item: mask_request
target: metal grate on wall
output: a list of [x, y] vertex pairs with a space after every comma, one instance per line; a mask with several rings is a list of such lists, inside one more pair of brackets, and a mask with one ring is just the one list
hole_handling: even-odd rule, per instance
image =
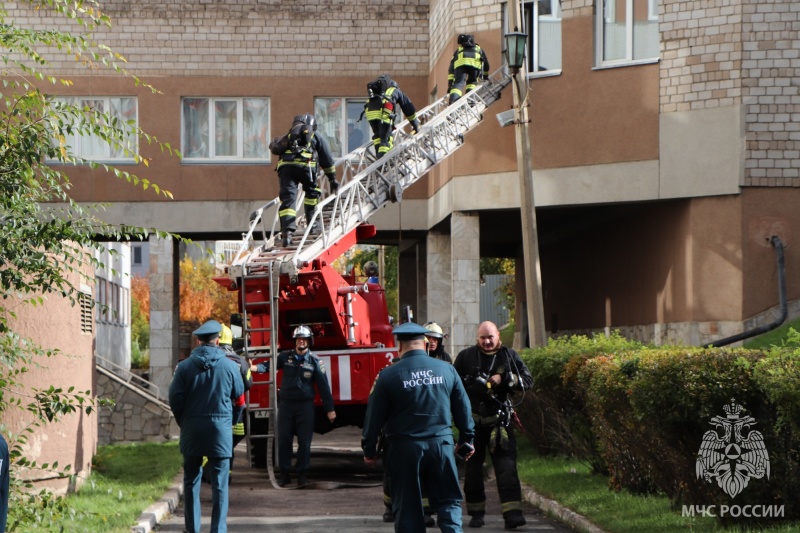
[[92, 298], [90, 294], [85, 292], [80, 292], [79, 299], [81, 314], [81, 333], [92, 334], [93, 330]]

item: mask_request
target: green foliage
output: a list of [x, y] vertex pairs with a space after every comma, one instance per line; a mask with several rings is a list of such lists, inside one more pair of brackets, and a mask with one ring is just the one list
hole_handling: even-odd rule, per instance
[[791, 329], [800, 329], [800, 318], [786, 322], [781, 326], [773, 330], [769, 331], [751, 339], [744, 341], [744, 347], [748, 349], [757, 349], [768, 350], [774, 346], [783, 346], [787, 339]]
[[66, 531], [121, 533], [129, 532], [133, 522], [146, 507], [158, 500], [172, 483], [181, 467], [182, 461], [177, 441], [163, 443], [149, 443], [100, 446], [93, 462], [93, 471], [86, 483], [75, 493], [66, 498], [67, 505], [75, 511], [68, 521], [62, 521]]
[[479, 274], [482, 282], [485, 275], [503, 275], [507, 276], [504, 283], [498, 286], [495, 291], [496, 303], [504, 306], [509, 312], [509, 319], [512, 324], [515, 320], [516, 301], [515, 282], [515, 263], [514, 259], [508, 258], [481, 258], [479, 265]]
[[[715, 428], [711, 418], [725, 416], [723, 406], [736, 402], [756, 421], [741, 432], [744, 437], [751, 430], [759, 431], [768, 452], [772, 476], [754, 479], [735, 498], [738, 505], [785, 505], [785, 519], [796, 520], [800, 517], [800, 507], [795, 496], [800, 490], [800, 334], [790, 329], [785, 342], [765, 352], [756, 350], [644, 346], [618, 336], [572, 337], [550, 340], [548, 347], [524, 351], [522, 356], [535, 378], [535, 392], [526, 396], [518, 413], [538, 453], [568, 455], [590, 466], [592, 472], [609, 474], [608, 483], [612, 489], [639, 494], [664, 494], [676, 509], [683, 505], [729, 505], [732, 499], [714, 482], [697, 476], [696, 461], [705, 434]], [[736, 516], [736, 524], [760, 528], [762, 523]]]
[[[723, 406], [732, 402], [743, 406], [747, 414], [755, 418], [757, 426], [743, 431], [757, 430], [763, 435], [765, 447], [769, 451], [771, 470], [781, 475], [753, 481], [735, 498], [738, 505], [785, 504], [786, 519], [800, 518], [800, 507], [793, 495], [800, 491], [798, 474], [800, 434], [781, 422], [780, 414], [797, 406], [783, 404], [779, 407], [770, 400], [772, 382], [760, 382], [754, 368], [775, 369], [775, 358], [784, 359], [784, 354], [769, 354], [743, 349], [710, 349], [673, 347], [597, 357], [587, 362], [579, 372], [579, 380], [589, 400], [585, 404], [600, 453], [608, 465], [612, 487], [647, 493], [662, 492], [668, 495], [675, 505], [722, 505], [731, 503], [729, 497], [714, 483], [698, 479], [695, 463], [705, 433], [715, 426], [709, 421], [715, 416], [724, 415]], [[791, 386], [789, 381], [782, 381], [784, 388]], [[775, 399], [787, 401], [782, 394]], [[792, 386], [797, 387], [800, 383], [795, 379]]]
[[595, 438], [591, 431], [589, 420], [584, 409], [584, 397], [577, 383], [577, 372], [587, 360], [600, 355], [624, 352], [640, 348], [642, 344], [623, 338], [617, 331], [608, 337], [600, 334], [592, 336], [573, 336], [550, 339], [546, 347], [523, 350], [521, 355], [534, 377], [534, 393], [525, 396], [518, 415], [540, 454], [557, 453], [577, 457], [589, 463], [595, 472], [606, 472], [606, 465], [597, 452]]
[[[159, 145], [164, 153], [179, 155], [175, 150], [139, 129], [135, 122], [125, 122], [92, 108], [57, 100], [45, 92], [47, 88], [58, 84], [69, 87], [72, 81], [46, 74], [52, 55], [77, 60], [88, 69], [104, 68], [154, 90], [120, 66], [125, 58], [92, 39], [92, 31], [111, 24], [95, 2], [79, 0], [27, 0], [16, 4], [60, 15], [76, 29], [77, 33], [19, 25], [28, 19], [11, 19], [4, 7], [0, 7], [0, 35], [2, 39], [3, 87], [0, 113], [0, 217], [4, 223], [0, 238], [0, 359], [0, 412], [6, 417], [32, 420], [17, 435], [7, 434], [12, 457], [9, 532], [56, 529], [68, 512], [62, 499], [43, 491], [36, 493], [19, 476], [18, 471], [47, 471], [41, 477], [66, 477], [72, 475], [68, 467], [56, 465], [39, 465], [23, 456], [29, 436], [42, 427], [80, 409], [90, 414], [96, 406], [90, 391], [78, 391], [60, 384], [27, 389], [21, 379], [31, 366], [66, 357], [59, 350], [42, 350], [32, 339], [23, 339], [13, 331], [14, 308], [22, 304], [38, 306], [49, 296], [67, 299], [73, 306], [83, 297], [78, 279], [93, 285], [94, 268], [109, 269], [94, 257], [93, 251], [107, 252], [101, 241], [143, 239], [153, 234], [164, 239], [178, 236], [151, 229], [105, 223], [95, 215], [103, 206], [78, 204], [68, 195], [72, 184], [62, 169], [75, 164], [85, 165], [171, 199], [171, 194], [152, 182], [120, 169], [90, 161], [76, 155], [66, 140], [72, 136], [92, 136], [131, 158], [136, 164], [149, 165], [149, 161], [138, 154], [131, 138]], [[20, 414], [8, 415], [8, 409], [15, 409]], [[13, 393], [14, 400], [8, 400], [7, 392]]]
[[131, 332], [132, 342], [138, 350], [143, 351], [147, 349], [149, 345], [150, 332], [149, 321], [142, 312], [140, 302], [134, 298], [131, 298]]
[[[399, 255], [397, 246], [384, 246], [384, 269], [382, 273], [382, 279], [389, 316], [399, 317], [398, 284], [398, 267]], [[379, 264], [379, 248], [375, 246], [356, 246], [341, 258], [339, 268], [349, 273], [354, 267], [357, 275], [363, 276], [363, 265], [369, 261]]]
[[575, 459], [561, 456], [540, 456], [533, 451], [525, 439], [519, 439], [518, 467], [520, 480], [526, 485], [532, 487], [535, 492], [553, 500], [584, 517], [608, 533], [672, 533], [680, 531], [744, 533], [750, 531], [781, 533], [796, 532], [799, 524], [788, 524], [753, 528], [723, 527], [712, 517], [684, 517], [680, 510], [674, 510], [668, 497], [662, 494], [654, 495], [638, 495], [626, 490], [608, 491], [607, 477], [592, 473], [590, 468]]

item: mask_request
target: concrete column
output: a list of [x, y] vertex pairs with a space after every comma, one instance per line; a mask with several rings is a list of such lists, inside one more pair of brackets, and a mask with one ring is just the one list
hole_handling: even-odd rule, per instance
[[452, 327], [450, 341], [453, 355], [457, 355], [459, 351], [474, 344], [480, 319], [479, 300], [479, 285], [480, 237], [479, 216], [470, 212], [453, 212], [451, 218], [451, 252], [452, 264], [451, 269], [452, 291]]
[[179, 272], [177, 240], [150, 238], [150, 273], [149, 277], [150, 293], [150, 381], [158, 387], [165, 396], [172, 378], [177, 359], [179, 340]]
[[[449, 233], [441, 233], [432, 231], [427, 234], [426, 243], [427, 254], [426, 259], [426, 267], [427, 275], [426, 284], [427, 290], [426, 321], [434, 321], [441, 325], [445, 333], [450, 335], [452, 330], [452, 312], [451, 308], [452, 296], [451, 265], [451, 238]], [[449, 337], [445, 345], [447, 350], [453, 355], [451, 348], [451, 341]]]

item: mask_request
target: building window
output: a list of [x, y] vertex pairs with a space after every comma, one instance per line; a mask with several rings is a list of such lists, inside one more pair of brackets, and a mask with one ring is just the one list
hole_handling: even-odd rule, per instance
[[366, 98], [341, 98], [316, 98], [314, 102], [314, 113], [318, 123], [318, 132], [321, 132], [330, 146], [334, 157], [340, 158], [345, 154], [366, 143], [371, 139], [371, 130], [367, 121], [360, 118], [367, 100]]
[[91, 294], [84, 292], [79, 292], [79, 302], [81, 315], [80, 316], [80, 323], [81, 333], [92, 334], [93, 331], [92, 300]]
[[268, 98], [214, 98], [192, 97], [182, 99], [182, 153], [184, 162], [233, 161], [270, 162], [270, 154], [268, 149], [269, 139], [270, 102]]
[[545, 72], [561, 71], [562, 65], [562, 40], [560, 0], [533, 0], [522, 3], [523, 15], [523, 29], [529, 36], [527, 42], [527, 68], [530, 75]]
[[133, 249], [133, 257], [132, 264], [135, 265], [142, 265], [142, 247], [140, 246], [134, 246]]
[[599, 67], [621, 65], [639, 62], [652, 62], [658, 60], [660, 53], [660, 40], [656, 0], [596, 0], [602, 3], [602, 16], [596, 16], [597, 54], [596, 62]]
[[73, 156], [92, 161], [134, 162], [134, 156], [138, 154], [138, 106], [136, 97], [72, 97], [66, 98], [58, 97], [56, 101], [79, 107], [89, 112], [104, 113], [112, 119], [118, 121], [115, 127], [119, 130], [125, 132], [118, 145], [112, 145], [95, 135], [87, 133], [74, 133], [65, 135], [65, 143], [71, 147]]

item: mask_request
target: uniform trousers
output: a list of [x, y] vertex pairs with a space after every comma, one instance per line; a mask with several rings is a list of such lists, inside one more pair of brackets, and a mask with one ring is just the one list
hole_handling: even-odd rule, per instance
[[219, 458], [209, 457], [204, 468], [203, 465], [204, 456], [184, 456], [184, 470], [183, 481], [184, 485], [185, 529], [187, 533], [199, 533], [201, 524], [200, 494], [202, 472], [205, 467], [210, 479], [212, 492], [212, 500], [211, 533], [227, 533], [227, 528], [229, 472], [230, 458]]
[[307, 222], [310, 222], [322, 194], [316, 183], [316, 169], [305, 166], [286, 164], [278, 170], [279, 180], [279, 198], [281, 202], [279, 212], [281, 232], [294, 232], [296, 228], [296, 211], [295, 207], [298, 187], [302, 187], [305, 194], [304, 207]]
[[437, 437], [428, 439], [392, 439], [388, 447], [387, 456], [391, 481], [392, 508], [396, 533], [423, 532], [425, 528], [421, 484], [427, 485], [431, 509], [437, 513], [439, 530], [448, 533], [462, 533], [461, 504], [462, 495], [459, 483], [452, 437]]
[[313, 400], [301, 400], [297, 401], [287, 400], [281, 400], [279, 404], [278, 423], [278, 460], [281, 473], [288, 474], [291, 470], [292, 448], [294, 438], [296, 434], [298, 447], [295, 468], [297, 474], [306, 474], [310, 461], [310, 453], [315, 417]]
[[389, 123], [377, 120], [369, 121], [369, 123], [373, 133], [372, 140], [373, 146], [376, 153], [376, 158], [380, 158], [393, 148], [393, 123]]
[[473, 67], [463, 66], [455, 68], [454, 73], [454, 78], [452, 86], [450, 90], [449, 101], [451, 104], [456, 101], [467, 92], [474, 90], [477, 85], [480, 69]]
[[[509, 426], [507, 430], [508, 436], [507, 444], [504, 449], [500, 444], [496, 444], [494, 450], [490, 454], [495, 471], [497, 487], [504, 516], [510, 512], [521, 512], [521, 488], [517, 470], [516, 455], [516, 442], [513, 427]], [[466, 462], [465, 483], [464, 488], [467, 505], [467, 510], [470, 515], [483, 515], [485, 511], [486, 496], [483, 473], [483, 465], [490, 442], [490, 437], [495, 425], [476, 425], [474, 442], [475, 454]]]

